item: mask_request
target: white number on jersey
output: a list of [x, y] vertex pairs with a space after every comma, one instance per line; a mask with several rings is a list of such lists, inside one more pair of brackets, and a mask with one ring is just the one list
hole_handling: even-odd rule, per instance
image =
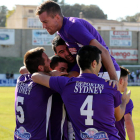
[[20, 123], [23, 123], [25, 119], [24, 116], [24, 112], [22, 107], [17, 104], [20, 103], [23, 105], [24, 99], [24, 97], [22, 97], [18, 96], [17, 98], [16, 107], [16, 111], [19, 112], [20, 112], [20, 116], [18, 115], [17, 114], [17, 118]]
[[[80, 114], [83, 116], [87, 116], [87, 119], [85, 119], [85, 125], [93, 125], [93, 121], [92, 117], [94, 112], [93, 111], [92, 109], [93, 97], [92, 95], [88, 95], [81, 107], [80, 110]], [[87, 104], [87, 110], [84, 110], [86, 106]]]

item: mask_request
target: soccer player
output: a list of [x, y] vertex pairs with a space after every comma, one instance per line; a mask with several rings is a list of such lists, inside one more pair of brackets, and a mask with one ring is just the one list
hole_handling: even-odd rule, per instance
[[104, 41], [100, 35], [97, 31], [91, 24], [86, 21], [85, 20], [74, 17], [69, 17], [67, 18], [63, 16], [60, 6], [55, 2], [48, 0], [40, 5], [37, 9], [36, 11], [36, 15], [38, 15], [41, 22], [42, 22], [43, 26], [48, 32], [51, 35], [57, 32], [60, 36], [67, 44], [67, 45], [71, 50], [77, 54], [77, 52], [80, 48], [80, 47], [84, 45], [88, 45], [97, 46], [102, 52], [101, 56], [102, 58], [102, 62], [104, 66], [104, 70], [103, 68], [100, 73], [99, 72], [100, 77], [104, 77], [105, 79], [109, 79], [109, 76], [111, 80], [116, 80], [118, 81], [120, 74], [120, 70], [119, 66], [116, 62], [114, 58], [110, 55], [109, 50]]
[[[63, 102], [60, 95], [58, 94], [53, 94], [52, 99], [52, 107], [48, 108], [51, 110], [50, 123], [49, 125], [50, 135], [51, 140], [56, 140], [54, 139], [61, 140], [67, 140], [69, 136], [70, 138], [69, 140], [73, 140], [71, 138], [74, 138], [73, 133], [69, 130], [72, 130], [72, 128], [68, 129], [68, 127], [70, 124], [66, 117], [66, 113]], [[68, 64], [66, 60], [56, 55], [52, 57], [51, 56], [50, 69], [51, 70], [56, 70], [62, 72], [67, 72], [68, 68]], [[24, 66], [20, 68], [20, 73], [22, 74], [29, 73], [25, 66]]]
[[[132, 118], [132, 112], [134, 105], [133, 107], [133, 103], [131, 99], [130, 99], [127, 105], [126, 106], [126, 110], [124, 116], [120, 121], [116, 122], [115, 123], [116, 128], [119, 130], [119, 136], [122, 138], [119, 140], [125, 140], [126, 133], [125, 132], [125, 126], [126, 128], [129, 140], [135, 140], [135, 132], [133, 123]], [[119, 81], [119, 85], [118, 83], [119, 90], [120, 92], [124, 92], [124, 91], [128, 84], [128, 75], [130, 74], [129, 70], [123, 67], [119, 67], [121, 68], [121, 75]]]
[[56, 70], [62, 72], [67, 72], [68, 68], [68, 64], [66, 60], [62, 58], [57, 55], [55, 55], [51, 57], [51, 60], [50, 67], [52, 70]]
[[72, 77], [72, 76], [76, 77], [79, 76], [80, 70], [77, 64], [76, 60], [76, 56], [72, 55], [67, 46], [64, 40], [58, 35], [53, 39], [52, 44], [52, 49], [54, 50], [55, 54], [56, 54], [64, 59], [69, 63], [69, 67], [68, 70], [69, 74], [68, 77]]
[[[51, 62], [47, 55], [44, 52], [44, 48], [42, 47], [37, 47], [26, 52], [24, 56], [24, 64], [26, 67], [28, 71], [23, 71], [26, 73], [31, 73], [22, 75], [18, 78], [17, 83], [15, 95], [15, 105], [16, 123], [16, 127], [14, 136], [15, 140], [21, 139], [40, 140], [48, 140], [46, 139], [53, 140], [62, 140], [62, 136], [63, 136], [65, 140], [67, 139], [67, 133], [69, 132], [62, 132], [63, 130], [64, 122], [65, 118], [64, 117], [66, 116], [62, 109], [62, 99], [53, 91], [46, 87], [40, 85], [33, 82], [31, 78], [32, 73], [41, 71], [42, 72], [50, 73], [50, 62]], [[53, 114], [54, 108], [57, 115], [57, 119], [53, 120], [53, 124], [49, 122], [51, 111]], [[52, 93], [53, 95], [53, 99], [56, 94], [57, 98], [57, 102], [52, 101]], [[52, 111], [51, 108], [51, 104], [52, 106]], [[49, 133], [49, 138], [48, 136]]]
[[[81, 74], [79, 77], [75, 77], [71, 78], [57, 76], [57, 77], [45, 75], [38, 73], [33, 74], [32, 77], [33, 81], [48, 87], [58, 92], [61, 96], [66, 108], [68, 115], [73, 126], [75, 132], [75, 136], [77, 140], [88, 139], [92, 138], [95, 139], [100, 138], [100, 139], [119, 140], [118, 131], [115, 126], [115, 117], [117, 121], [118, 121], [123, 117], [125, 110], [126, 105], [130, 98], [130, 93], [126, 95], [126, 89], [120, 99], [120, 92], [108, 85], [108, 83], [103, 79], [98, 77], [98, 73], [101, 67], [101, 51], [96, 47], [88, 45], [81, 48], [78, 53], [77, 58], [77, 62], [80, 68]], [[120, 102], [122, 98], [122, 103]], [[115, 116], [114, 115], [115, 112]]]
[[52, 44], [52, 48], [55, 53], [56, 54], [66, 60], [67, 62], [72, 63], [76, 63], [76, 59], [74, 55], [72, 55], [70, 51], [69, 50], [69, 49], [66, 44], [64, 40], [58, 35], [53, 39]]
[[24, 56], [24, 64], [29, 72], [31, 73], [22, 75], [18, 78], [16, 87], [15, 96], [15, 105], [16, 125], [14, 136], [15, 140], [21, 139], [40, 140], [47, 140], [48, 136], [47, 135], [49, 121], [50, 113], [51, 101], [52, 97], [51, 95], [55, 92], [44, 86], [37, 84], [32, 81], [31, 76], [34, 72], [40, 72], [38, 71], [50, 73], [49, 65], [50, 67], [50, 60], [46, 54], [44, 52], [44, 48], [40, 47], [37, 47], [26, 52]]
[[[64, 140], [68, 140], [68, 122], [67, 120], [65, 108], [61, 97], [59, 94], [54, 94], [52, 97], [52, 105], [50, 121], [51, 137], [54, 140], [59, 140], [60, 138]], [[68, 64], [66, 60], [56, 55], [55, 55], [51, 57], [51, 61], [50, 66], [51, 70], [56, 70], [62, 72], [67, 72], [68, 68]], [[62, 126], [63, 123], [63, 128]]]
[[[59, 124], [58, 125], [55, 125], [54, 121], [56, 119], [59, 117], [63, 117], [61, 115], [62, 113], [58, 113], [59, 110], [59, 112], [63, 112], [63, 115], [65, 115], [66, 114], [63, 102], [62, 101], [61, 96], [58, 94], [54, 94], [56, 95], [53, 95], [52, 103], [52, 107], [51, 118], [50, 118], [52, 123], [50, 124], [54, 124], [53, 131], [50, 132], [55, 132], [55, 133], [52, 133], [52, 137], [57, 135], [56, 134], [56, 131], [54, 129], [57, 129], [57, 134], [61, 134], [58, 132], [62, 132], [60, 130]], [[69, 66], [67, 61], [59, 56], [58, 55], [54, 55], [51, 59], [50, 67], [52, 70], [56, 70], [62, 72], [68, 72], [68, 66]], [[69, 140], [75, 140], [75, 136], [72, 125], [68, 117], [66, 117], [65, 120], [63, 118], [63, 122], [64, 120], [65, 121], [63, 130], [64, 132], [64, 139], [68, 137]], [[70, 72], [68, 76], [72, 77], [73, 76], [75, 75]], [[56, 104], [57, 106], [57, 112], [56, 109]], [[78, 69], [79, 71], [79, 66]], [[63, 107], [63, 111], [62, 110]], [[59, 123], [61, 122], [57, 122]], [[67, 134], [68, 132], [68, 136]], [[79, 73], [78, 74], [79, 76]]]

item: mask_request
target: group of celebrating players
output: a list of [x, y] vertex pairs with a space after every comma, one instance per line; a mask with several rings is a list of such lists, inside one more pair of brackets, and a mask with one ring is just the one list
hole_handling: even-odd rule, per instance
[[[131, 92], [127, 93], [127, 85], [129, 70], [119, 66], [114, 58], [110, 55], [109, 50], [101, 36], [93, 26], [85, 20], [73, 17], [64, 17], [62, 13], [59, 5], [55, 2], [48, 0], [40, 5], [37, 9], [36, 12], [43, 26], [48, 32], [51, 35], [57, 32], [58, 35], [55, 37], [52, 43], [52, 47], [56, 55], [51, 57], [51, 61], [47, 56], [43, 47], [38, 47], [27, 51], [24, 57], [24, 66], [20, 70], [21, 76], [18, 78], [15, 93], [15, 104], [16, 126], [14, 134], [14, 139], [16, 140], [20, 139], [29, 140], [125, 140], [125, 125], [126, 127], [129, 140], [135, 140], [135, 133], [132, 118], [133, 103], [130, 97]], [[123, 94], [119, 93], [123, 91]]]

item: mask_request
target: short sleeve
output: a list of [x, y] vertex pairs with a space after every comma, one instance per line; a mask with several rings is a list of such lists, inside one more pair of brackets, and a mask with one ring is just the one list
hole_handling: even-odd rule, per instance
[[59, 93], [59, 94], [63, 94], [62, 93], [63, 90], [61, 89], [65, 89], [64, 88], [66, 84], [70, 78], [62, 76], [56, 76], [58, 77], [54, 76], [51, 76], [49, 82], [50, 88], [55, 91]]
[[114, 108], [118, 107], [121, 103], [121, 93], [118, 91], [114, 91]]
[[89, 44], [92, 39], [96, 39], [95, 38], [84, 25], [83, 26], [81, 22], [75, 22], [70, 28], [68, 32], [68, 33], [76, 42], [81, 44], [84, 45], [89, 45]]
[[134, 107], [133, 104], [132, 100], [130, 99], [127, 105], [126, 104], [126, 109], [125, 114], [126, 114], [130, 113], [132, 116], [132, 111]]

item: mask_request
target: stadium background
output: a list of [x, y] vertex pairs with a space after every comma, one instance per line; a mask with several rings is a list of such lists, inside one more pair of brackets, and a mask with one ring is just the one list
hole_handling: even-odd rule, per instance
[[[55, 36], [57, 34], [53, 35], [49, 35], [46, 30], [40, 29], [14, 29], [0, 28], [0, 86], [15, 86], [16, 80], [19, 75], [19, 68], [24, 65], [23, 64], [23, 57], [27, 50], [31, 49], [35, 47], [42, 46], [46, 49], [46, 53], [49, 57], [53, 55], [54, 55], [54, 53], [51, 46], [51, 42]], [[132, 75], [129, 79], [129, 85], [140, 85], [140, 55], [140, 32], [136, 31], [112, 30], [99, 30], [99, 32], [109, 48], [111, 54], [121, 66], [125, 64], [125, 67], [129, 69], [132, 74]], [[6, 79], [5, 73], [7, 72], [11, 73], [12, 71], [14, 74], [14, 78], [9, 80], [10, 79]], [[137, 70], [139, 74], [137, 75]]]

